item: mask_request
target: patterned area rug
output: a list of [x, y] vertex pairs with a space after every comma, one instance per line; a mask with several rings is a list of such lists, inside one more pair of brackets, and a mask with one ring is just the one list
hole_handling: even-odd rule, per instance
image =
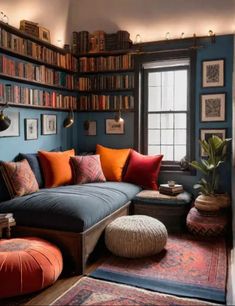
[[177, 306], [184, 305], [184, 306], [191, 305], [197, 306], [215, 305], [215, 304], [204, 302], [198, 300], [181, 298], [140, 289], [124, 285], [116, 284], [84, 277], [80, 280], [72, 287], [50, 305], [94, 305], [99, 306], [103, 305], [110, 306], [114, 305], [117, 306], [140, 305], [138, 306], [162, 305], [166, 306], [179, 305]]
[[185, 235], [183, 236], [173, 236], [169, 237], [165, 249], [160, 253], [152, 257], [137, 259], [128, 259], [112, 256], [104, 262], [94, 271], [89, 275], [95, 278], [126, 284], [155, 291], [187, 297], [199, 298], [212, 301], [225, 303], [225, 298], [227, 266], [226, 245], [224, 239], [220, 239], [208, 241], [198, 240], [191, 236]]

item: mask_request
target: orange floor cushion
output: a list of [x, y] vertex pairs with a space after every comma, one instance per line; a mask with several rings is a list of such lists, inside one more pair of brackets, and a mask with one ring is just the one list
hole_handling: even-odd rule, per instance
[[54, 245], [41, 239], [33, 237], [28, 237], [26, 238], [4, 239], [0, 240], [0, 298], [26, 294], [29, 293], [40, 290], [54, 283], [61, 273], [63, 266], [63, 261], [61, 251]]

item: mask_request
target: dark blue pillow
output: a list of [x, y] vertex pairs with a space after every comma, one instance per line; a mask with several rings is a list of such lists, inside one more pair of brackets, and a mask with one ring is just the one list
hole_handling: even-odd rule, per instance
[[44, 186], [44, 181], [42, 171], [39, 160], [38, 155], [37, 153], [29, 153], [25, 154], [21, 153], [19, 155], [19, 160], [26, 159], [28, 162], [32, 170], [33, 171], [39, 186], [39, 188], [43, 188]]
[[3, 177], [2, 175], [1, 166], [0, 164], [0, 202], [6, 201], [11, 199], [11, 197], [9, 193]]

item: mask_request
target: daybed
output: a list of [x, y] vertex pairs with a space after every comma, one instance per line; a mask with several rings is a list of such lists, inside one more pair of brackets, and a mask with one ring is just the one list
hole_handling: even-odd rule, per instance
[[65, 257], [70, 259], [74, 266], [76, 273], [83, 273], [88, 257], [92, 252], [101, 236], [106, 225], [116, 218], [128, 214], [131, 200], [141, 189], [137, 186], [129, 183], [119, 182], [105, 182], [103, 183], [93, 183], [81, 185], [70, 185], [47, 189], [41, 189], [37, 192], [0, 203], [0, 213], [8, 212], [12, 212], [16, 220], [17, 226], [15, 231], [17, 236], [33, 235], [45, 238], [57, 244], [63, 252]]

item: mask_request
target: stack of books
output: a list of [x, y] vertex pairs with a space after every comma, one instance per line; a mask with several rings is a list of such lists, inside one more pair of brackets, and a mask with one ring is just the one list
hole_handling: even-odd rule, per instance
[[173, 185], [175, 186], [170, 186], [167, 184], [161, 184], [159, 188], [159, 192], [163, 194], [174, 196], [178, 194], [183, 192], [184, 190], [183, 191], [183, 186], [178, 184]]
[[6, 226], [11, 224], [12, 223], [16, 222], [15, 221], [15, 220], [12, 213], [1, 213], [0, 216], [0, 226], [6, 225]]

